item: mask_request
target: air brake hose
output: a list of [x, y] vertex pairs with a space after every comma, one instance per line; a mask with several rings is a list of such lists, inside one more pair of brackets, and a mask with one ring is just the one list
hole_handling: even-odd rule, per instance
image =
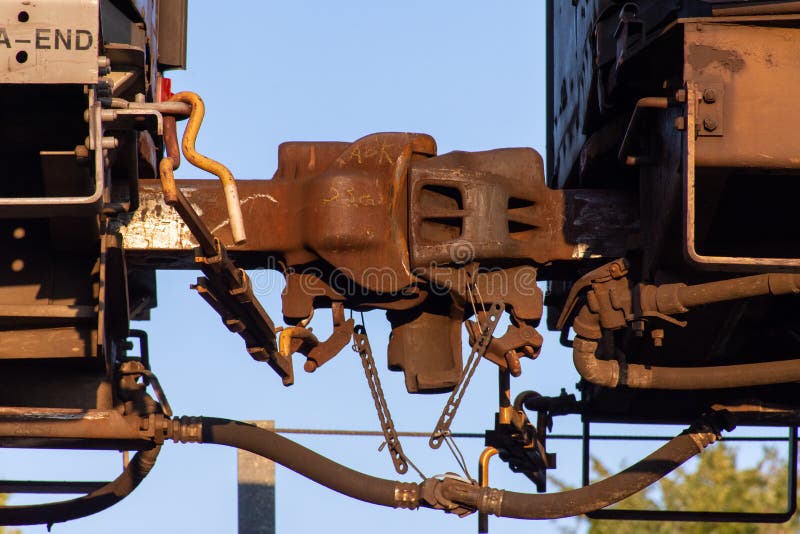
[[202, 442], [229, 446], [245, 450], [272, 460], [316, 482], [350, 497], [370, 503], [397, 508], [416, 508], [419, 504], [419, 484], [395, 481], [374, 477], [345, 467], [274, 432], [241, 422], [224, 419], [202, 417]]
[[173, 419], [173, 440], [178, 441], [200, 441], [239, 448], [272, 460], [308, 478], [340, 493], [366, 502], [390, 507], [415, 509], [420, 506], [435, 508], [473, 510], [505, 517], [528, 519], [545, 519], [577, 515], [609, 506], [643, 489], [661, 478], [701, 451], [716, 440], [716, 433], [707, 427], [693, 428], [674, 438], [643, 460], [614, 476], [583, 488], [552, 494], [531, 494], [511, 492], [478, 486], [454, 478], [427, 479], [420, 484], [399, 482], [370, 476], [343, 466], [269, 430], [233, 420], [202, 417]]
[[638, 492], [665, 476], [685, 462], [699, 453], [709, 444], [716, 440], [716, 434], [708, 428], [690, 429], [683, 434], [677, 436], [638, 463], [615, 475], [582, 488], [549, 494], [531, 494], [497, 490], [464, 484], [451, 484], [449, 480], [444, 481], [443, 495], [448, 499], [477, 509], [482, 512], [503, 517], [522, 519], [554, 519], [583, 514], [609, 506]]

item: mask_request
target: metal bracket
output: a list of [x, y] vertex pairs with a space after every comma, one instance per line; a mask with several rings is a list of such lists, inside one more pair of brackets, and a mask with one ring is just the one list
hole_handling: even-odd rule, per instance
[[[783, 523], [791, 519], [797, 509], [797, 486], [798, 434], [797, 427], [789, 427], [787, 507], [785, 511], [760, 513], [754, 512], [697, 511], [653, 510], [612, 509], [597, 510], [585, 515], [591, 519], [609, 520], [648, 521], [673, 521], [688, 522], [692, 521], [709, 522], [771, 523]], [[582, 438], [582, 463], [583, 467], [582, 478], [583, 487], [589, 485], [590, 445], [590, 424], [589, 420], [584, 420]]]
[[[89, 124], [88, 149], [93, 152], [93, 169], [94, 173], [93, 192], [87, 196], [30, 197], [16, 198], [0, 198], [0, 218], [21, 217], [25, 218], [46, 217], [61, 215], [92, 214], [97, 213], [102, 205], [106, 179], [105, 156], [106, 148], [104, 142], [117, 142], [112, 138], [104, 137], [101, 103], [96, 99], [95, 89], [91, 88], [88, 93], [88, 120]], [[57, 152], [44, 152], [44, 156], [54, 158], [67, 157], [72, 159], [76, 157], [75, 152]]]
[[147, 332], [140, 329], [129, 329], [128, 339], [133, 338], [139, 340], [139, 359], [147, 370], [151, 370], [149, 354], [149, 345]]
[[39, 504], [11, 506], [0, 506], [0, 525], [23, 525], [44, 524], [48, 526], [48, 532], [53, 524], [88, 516], [110, 507], [129, 495], [149, 473], [156, 461], [161, 447], [156, 446], [148, 450], [139, 451], [116, 479], [110, 482], [89, 482], [11, 481], [0, 483], [0, 488], [4, 490], [23, 491], [30, 493], [86, 493], [83, 496], [69, 500]]
[[[689, 260], [699, 268], [712, 268], [717, 269], [724, 267], [739, 269], [744, 265], [749, 270], [765, 270], [777, 267], [785, 267], [796, 268], [800, 267], [800, 259], [794, 258], [784, 258], [713, 256], [702, 254], [697, 248], [696, 222], [697, 218], [696, 187], [696, 172], [697, 140], [703, 121], [702, 109], [707, 104], [701, 104], [703, 91], [700, 84], [696, 82], [689, 82], [687, 86], [686, 113], [686, 128], [684, 134], [684, 158], [683, 171], [684, 175], [683, 214], [683, 229], [685, 253]], [[711, 87], [715, 84], [704, 84], [703, 87]]]

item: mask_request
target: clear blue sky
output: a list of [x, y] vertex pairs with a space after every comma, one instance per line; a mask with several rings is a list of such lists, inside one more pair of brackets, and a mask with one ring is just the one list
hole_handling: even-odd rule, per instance
[[[197, 148], [228, 165], [238, 178], [269, 178], [275, 170], [278, 143], [289, 140], [351, 141], [369, 133], [383, 131], [425, 132], [436, 137], [440, 152], [528, 146], [544, 152], [545, 133], [544, 0], [473, 1], [329, 1], [258, 2], [239, 1], [190, 3], [188, 71], [172, 73], [173, 89], [197, 91], [206, 101], [207, 113]], [[215, 314], [188, 287], [198, 273], [170, 272], [159, 275], [159, 304], [150, 322], [135, 325], [150, 331], [152, 364], [177, 414], [219, 416], [240, 419], [273, 419], [282, 427], [378, 429], [373, 405], [358, 358], [348, 349], [312, 375], [302, 372], [302, 361], [296, 360], [296, 384], [287, 390], [268, 366], [251, 361], [238, 337], [228, 333]], [[132, 496], [111, 509], [93, 517], [54, 527], [55, 533], [118, 532], [230, 533], [236, 531], [236, 451], [214, 445], [166, 445], [154, 470]], [[476, 516], [462, 520], [439, 512], [390, 510], [360, 503], [334, 493], [284, 469], [277, 470], [277, 520], [279, 533], [326, 532], [476, 532]], [[116, 475], [121, 463], [118, 453], [86, 453], [5, 452], [0, 474], [12, 478], [107, 478]], [[400, 430], [432, 430], [446, 397], [411, 397], [404, 391], [402, 375], [386, 371], [387, 324], [382, 311], [367, 314], [367, 326], [394, 420]], [[577, 378], [568, 352], [548, 333], [541, 358], [525, 362], [523, 377], [513, 383], [514, 393], [530, 388], [555, 396], [563, 386], [573, 393]], [[379, 438], [302, 437], [297, 440], [342, 463], [374, 475], [396, 478], [387, 454], [378, 452]], [[496, 399], [496, 367], [483, 361], [456, 419], [454, 431], [481, 431], [491, 426]], [[405, 451], [428, 475], [458, 470], [447, 450], [429, 451], [426, 440], [404, 440]], [[266, 309], [279, 320], [282, 277], [263, 271], [252, 274]], [[556, 532], [558, 526], [573, 529], [574, 521], [535, 524], [492, 518], [491, 531], [496, 534], [523, 531]], [[559, 478], [578, 484], [578, 445], [559, 443]], [[492, 486], [533, 491], [526, 479], [512, 475], [499, 462], [492, 467]], [[473, 470], [483, 441], [462, 439], [461, 446]], [[329, 313], [319, 312], [313, 324], [319, 336], [329, 331]], [[575, 419], [557, 421], [556, 432], [577, 431]], [[201, 177], [203, 172], [182, 165], [179, 177]], [[28, 527], [26, 533], [45, 532], [44, 527]], [[646, 455], [649, 444], [629, 457]]]

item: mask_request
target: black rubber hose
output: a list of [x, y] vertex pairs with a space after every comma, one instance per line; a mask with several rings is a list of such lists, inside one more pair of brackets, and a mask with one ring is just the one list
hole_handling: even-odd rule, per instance
[[236, 447], [270, 459], [310, 479], [345, 495], [370, 503], [391, 507], [416, 508], [420, 505], [446, 508], [452, 511], [464, 504], [463, 510], [476, 509], [481, 512], [506, 517], [526, 519], [549, 519], [581, 514], [611, 505], [649, 486], [697, 454], [716, 439], [716, 433], [707, 428], [691, 429], [675, 438], [641, 461], [617, 475], [583, 488], [554, 494], [525, 494], [478, 487], [452, 478], [428, 479], [421, 484], [405, 483], [373, 477], [342, 466], [306, 448], [271, 431], [237, 421], [201, 417], [202, 442]]
[[530, 494], [495, 490], [490, 488], [481, 488], [461, 483], [455, 484], [445, 480], [443, 493], [446, 498], [470, 507], [476, 507], [479, 511], [503, 517], [522, 519], [554, 519], [583, 514], [612, 505], [642, 490], [663, 477], [700, 452], [717, 437], [707, 429], [689, 431], [676, 437], [644, 459], [616, 475], [582, 488], [551, 494]]
[[129, 495], [149, 473], [154, 465], [160, 451], [160, 445], [152, 449], [138, 452], [131, 460], [120, 476], [108, 484], [97, 490], [79, 498], [51, 503], [32, 505], [8, 506], [0, 507], [0, 525], [6, 526], [43, 524], [50, 525], [92, 515], [108, 508], [117, 503]]
[[374, 477], [343, 466], [329, 459], [271, 431], [241, 422], [225, 419], [202, 417], [202, 442], [229, 446], [245, 450], [269, 459], [310, 479], [347, 496], [366, 502], [389, 507], [416, 508], [419, 503], [419, 485]]

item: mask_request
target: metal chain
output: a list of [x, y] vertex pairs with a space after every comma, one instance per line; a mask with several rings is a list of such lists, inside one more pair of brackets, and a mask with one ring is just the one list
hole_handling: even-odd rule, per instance
[[352, 349], [359, 354], [365, 374], [373, 399], [385, 441], [395, 468], [399, 474], [405, 474], [408, 470], [409, 462], [423, 479], [426, 478], [417, 467], [405, 456], [385, 398], [364, 325], [359, 325], [354, 328]]
[[480, 325], [479, 317], [477, 317], [480, 334], [471, 346], [471, 351], [463, 370], [458, 383], [452, 392], [430, 437], [429, 444], [431, 448], [436, 449], [440, 447], [449, 431], [461, 402], [478, 365], [485, 354], [495, 329], [504, 309], [504, 303], [495, 303], [488, 309], [488, 323], [484, 326]]

